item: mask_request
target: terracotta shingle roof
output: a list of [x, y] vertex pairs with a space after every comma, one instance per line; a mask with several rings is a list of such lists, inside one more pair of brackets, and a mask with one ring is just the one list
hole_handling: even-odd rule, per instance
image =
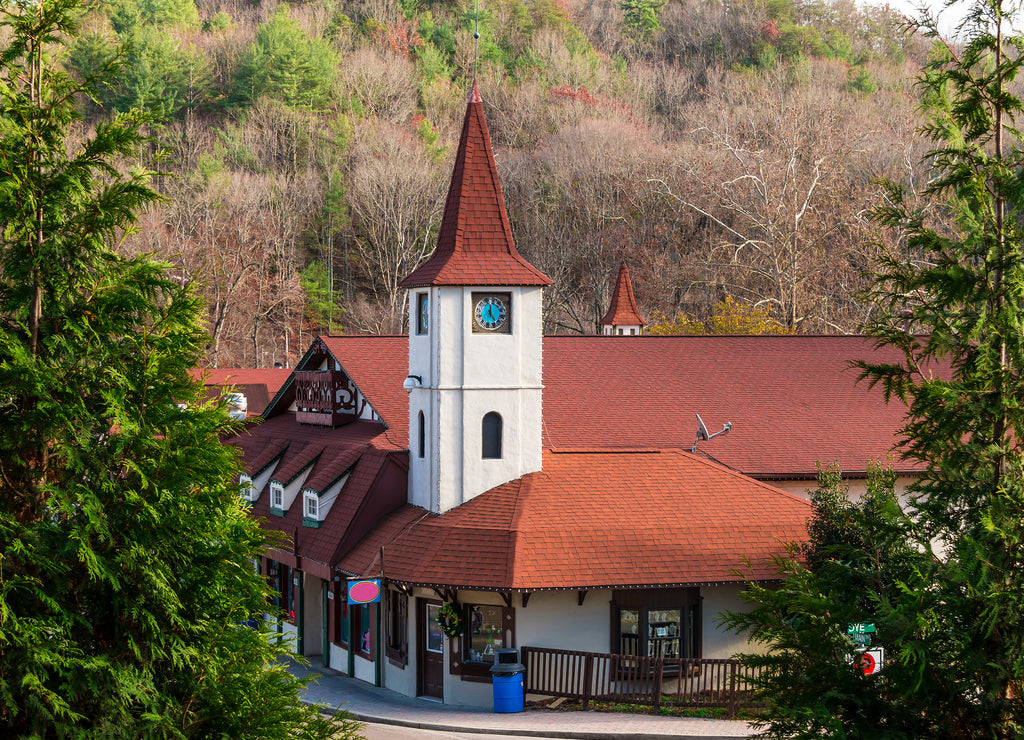
[[[637, 336], [626, 342], [613, 336], [549, 337], [544, 338], [543, 399], [544, 447], [557, 449], [592, 448], [692, 448], [697, 428], [695, 414], [699, 414], [714, 433], [727, 421], [734, 425], [730, 433], [700, 444], [697, 451], [756, 478], [814, 478], [817, 463], [839, 462], [843, 470], [853, 474], [866, 472], [869, 460], [886, 458], [895, 442], [906, 408], [897, 402], [885, 405], [881, 391], [856, 382], [857, 372], [848, 364], [859, 357], [881, 363], [898, 359], [891, 349], [876, 350], [864, 336]], [[407, 365], [407, 337], [326, 337], [332, 351], [389, 426], [387, 439], [403, 449], [408, 447], [408, 397], [402, 389]], [[894, 459], [894, 468], [909, 472], [914, 466]]]
[[628, 270], [626, 263], [621, 263], [619, 272], [609, 308], [607, 312], [600, 322], [602, 326], [608, 325], [617, 326], [643, 326], [647, 324], [640, 315], [638, 311]]
[[[394, 581], [429, 585], [524, 590], [555, 588], [679, 585], [742, 580], [733, 572], [750, 559], [744, 573], [761, 581], [776, 578], [771, 557], [783, 553], [783, 542], [803, 540], [810, 505], [801, 498], [752, 480], [693, 455], [676, 450], [618, 452], [594, 451], [544, 454], [543, 470], [492, 490], [443, 515], [425, 515], [406, 505], [380, 527], [397, 536], [383, 551], [383, 574]], [[365, 563], [369, 550], [342, 561], [350, 567]], [[386, 539], [378, 529], [367, 537], [376, 544]]]
[[228, 388], [235, 388], [246, 396], [249, 415], [256, 415], [263, 411], [289, 377], [292, 370], [286, 369], [260, 369], [214, 368], [205, 370], [194, 370], [189, 373], [207, 388], [209, 397], [218, 396]]
[[404, 336], [321, 336], [320, 338], [388, 428], [385, 438], [400, 449], [408, 448], [408, 426], [409, 422], [408, 395], [402, 386], [408, 374], [408, 338]]
[[252, 515], [261, 519], [264, 529], [281, 531], [290, 536], [298, 535], [298, 555], [325, 565], [334, 564], [340, 550], [362, 537], [383, 516], [405, 502], [405, 485], [376, 486], [383, 472], [391, 465], [394, 457], [405, 459], [405, 455], [386, 439], [384, 427], [379, 423], [361, 421], [333, 429], [298, 424], [293, 413], [284, 413], [250, 426], [225, 442], [240, 449], [247, 469], [273, 455], [282, 457], [272, 477], [281, 480], [289, 479], [313, 462], [303, 487], [323, 493], [349, 469], [351, 474], [319, 528], [304, 527], [302, 499], [299, 495], [282, 518], [269, 513], [269, 493], [264, 489], [252, 508]]
[[535, 286], [549, 285], [552, 281], [519, 255], [513, 240], [478, 88], [474, 82], [465, 118], [436, 248], [432, 256], [400, 284], [406, 288], [434, 285], [490, 285]]
[[[700, 414], [712, 434], [731, 421], [732, 431], [700, 444], [697, 451], [755, 478], [814, 478], [817, 463], [837, 461], [845, 472], [865, 472], [870, 460], [884, 460], [894, 445], [907, 408], [896, 401], [886, 406], [881, 391], [856, 382], [858, 371], [850, 367], [850, 360], [870, 358], [874, 362], [897, 361], [894, 349], [874, 349], [871, 341], [860, 336], [696, 336], [674, 337], [639, 336], [625, 342], [615, 337], [546, 337], [544, 344], [543, 393], [544, 447], [557, 449], [590, 446], [606, 448], [691, 448], [698, 429], [695, 414]], [[913, 470], [911, 464], [893, 460], [896, 470]]]

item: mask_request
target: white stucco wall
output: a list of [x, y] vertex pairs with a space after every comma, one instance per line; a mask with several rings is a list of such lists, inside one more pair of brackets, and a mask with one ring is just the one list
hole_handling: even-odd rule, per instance
[[[357, 654], [354, 658], [354, 677], [372, 684], [375, 682], [375, 670], [374, 663], [364, 658]], [[342, 664], [341, 670], [344, 672], [346, 664]]]
[[526, 608], [521, 608], [521, 596], [515, 595], [518, 646], [527, 646], [596, 652], [609, 652], [611, 636], [610, 589], [587, 591], [583, 605], [578, 605], [578, 592], [538, 592], [531, 595]]
[[287, 645], [289, 650], [295, 653], [297, 646], [297, 627], [291, 623], [282, 621], [280, 624], [279, 638]]
[[[812, 480], [783, 480], [765, 482], [775, 487], [802, 497], [809, 500], [811, 495], [817, 487], [816, 482]], [[859, 501], [866, 492], [867, 484], [866, 479], [846, 479], [846, 483], [848, 487], [849, 498], [854, 501]], [[897, 478], [895, 489], [901, 500], [906, 500], [906, 489], [916, 478], [902, 476]]]
[[[442, 287], [429, 288], [430, 329], [427, 335], [418, 335], [413, 321], [409, 336], [409, 373], [422, 379], [409, 395], [410, 465], [408, 501], [434, 511], [444, 512], [496, 486], [541, 468], [542, 289], [531, 287]], [[474, 293], [510, 293], [512, 333], [473, 333]], [[502, 459], [484, 460], [481, 454], [481, 426], [484, 415], [494, 411], [502, 416]], [[424, 413], [426, 430], [425, 456], [419, 459], [418, 414]], [[408, 293], [410, 310], [415, 317], [418, 290]]]
[[[610, 604], [612, 593], [610, 589], [590, 590], [580, 606], [577, 591], [536, 592], [531, 595], [526, 607], [522, 607], [522, 595], [512, 594], [515, 618], [515, 648], [526, 646], [597, 652], [611, 652], [612, 618]], [[744, 636], [723, 630], [718, 625], [719, 614], [723, 609], [739, 610], [746, 606], [739, 596], [742, 584], [701, 587], [702, 605], [702, 652], [704, 658], [730, 658], [737, 652], [750, 650]], [[453, 646], [461, 647], [460, 638], [451, 639], [445, 638], [444, 703], [488, 707], [493, 701], [493, 690], [490, 684], [466, 680], [449, 672], [449, 653]], [[409, 646], [410, 662], [405, 671], [385, 663], [385, 685], [406, 695], [415, 696], [417, 672], [416, 602], [411, 598], [409, 606]], [[459, 591], [459, 601], [463, 604], [505, 605], [498, 593]], [[433, 592], [418, 590], [415, 594], [422, 598], [437, 599]]]
[[329, 643], [329, 666], [334, 670], [343, 673], [347, 673], [348, 667], [348, 651], [345, 649], [333, 643]]
[[719, 626], [719, 617], [724, 610], [743, 611], [749, 608], [739, 595], [743, 588], [743, 584], [727, 584], [701, 588], [702, 604], [702, 653], [704, 658], [730, 658], [738, 652], [757, 651], [748, 645], [746, 635], [728, 631]]
[[389, 688], [407, 696], [416, 696], [417, 692], [416, 656], [415, 629], [416, 621], [415, 614], [412, 610], [414, 603], [411, 599], [409, 603], [410, 609], [407, 624], [409, 628], [409, 660], [404, 668], [392, 664], [385, 654], [383, 665], [384, 672], [383, 677], [384, 685]]

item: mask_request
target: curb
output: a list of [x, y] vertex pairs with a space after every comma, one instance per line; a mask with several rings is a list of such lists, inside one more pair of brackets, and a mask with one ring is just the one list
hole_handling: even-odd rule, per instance
[[[474, 734], [486, 734], [497, 736], [559, 738], [569, 740], [609, 740], [613, 738], [617, 740], [744, 740], [744, 736], [689, 735], [622, 732], [601, 732], [561, 730], [481, 727], [468, 727], [441, 723], [399, 719], [346, 710], [350, 716], [363, 723], [389, 725], [432, 731]], [[339, 710], [320, 705], [321, 714], [332, 716]], [[314, 702], [303, 702], [308, 705], [315, 705]]]

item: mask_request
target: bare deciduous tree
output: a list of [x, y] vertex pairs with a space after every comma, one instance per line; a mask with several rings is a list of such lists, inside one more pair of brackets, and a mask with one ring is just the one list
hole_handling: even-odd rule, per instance
[[353, 158], [348, 194], [355, 236], [354, 246], [366, 277], [366, 288], [379, 308], [379, 316], [375, 326], [354, 327], [366, 331], [394, 333], [402, 330], [405, 308], [402, 289], [398, 285], [433, 249], [432, 228], [436, 226], [443, 205], [446, 165], [438, 165], [432, 159], [421, 140], [408, 129], [372, 121], [359, 131], [353, 147]]
[[[757, 98], [750, 98], [745, 105], [708, 104], [708, 122], [692, 132], [690, 139], [679, 148], [677, 182], [684, 178], [697, 187], [681, 191], [665, 180], [652, 180], [659, 191], [699, 215], [714, 235], [706, 263], [728, 292], [755, 304], [769, 303], [784, 326], [792, 330], [841, 331], [850, 329], [837, 323], [829, 305], [827, 283], [852, 277], [867, 265], [844, 264], [850, 244], [867, 241], [868, 229], [864, 213], [870, 180], [854, 176], [871, 131], [855, 118], [846, 102], [821, 88], [788, 85], [780, 75], [764, 76]], [[846, 285], [845, 294], [858, 286]]]

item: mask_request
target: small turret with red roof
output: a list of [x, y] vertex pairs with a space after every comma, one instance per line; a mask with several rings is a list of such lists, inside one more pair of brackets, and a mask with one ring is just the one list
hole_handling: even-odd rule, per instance
[[603, 335], [639, 335], [646, 323], [640, 315], [637, 307], [627, 266], [622, 262], [617, 279], [609, 309], [601, 321]]

